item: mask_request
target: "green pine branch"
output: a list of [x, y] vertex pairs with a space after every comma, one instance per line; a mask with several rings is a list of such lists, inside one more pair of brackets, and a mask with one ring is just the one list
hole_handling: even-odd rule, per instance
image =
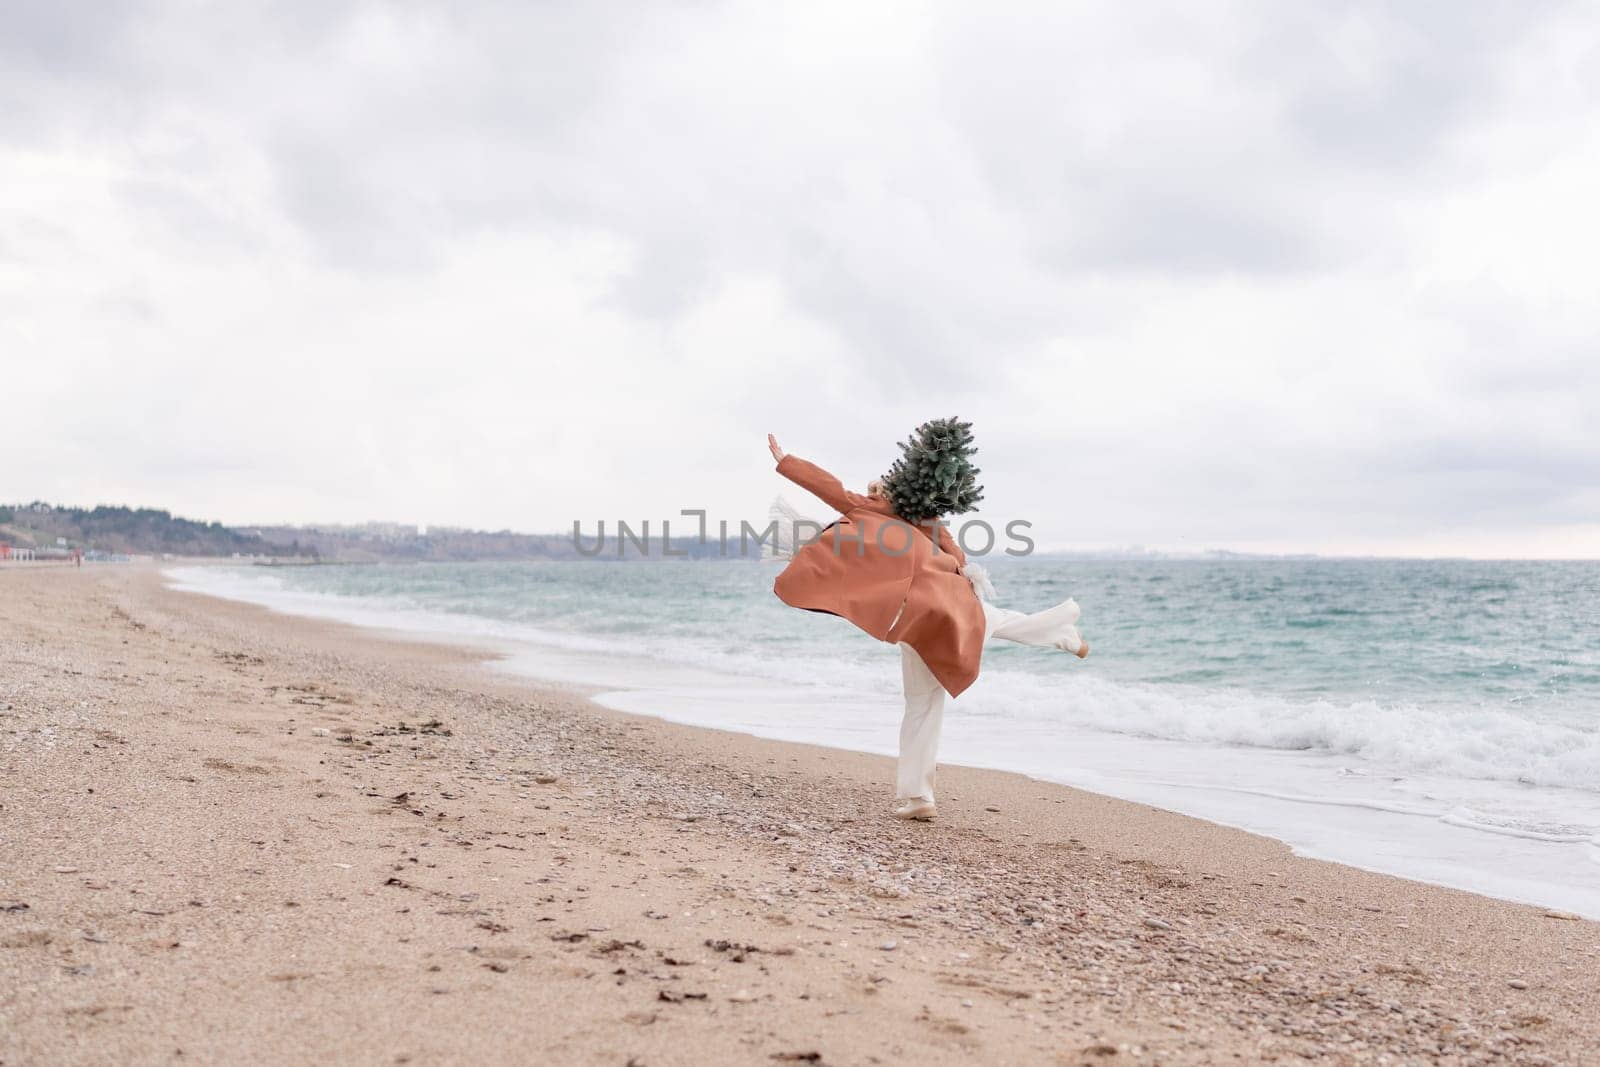
[[899, 517], [909, 522], [919, 523], [974, 510], [984, 494], [976, 479], [981, 470], [971, 465], [970, 458], [976, 454], [970, 422], [950, 418], [931, 420], [923, 424], [900, 446], [901, 454], [884, 477], [884, 490]]

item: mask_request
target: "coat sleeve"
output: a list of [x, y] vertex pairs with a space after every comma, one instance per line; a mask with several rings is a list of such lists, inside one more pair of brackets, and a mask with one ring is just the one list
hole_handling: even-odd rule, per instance
[[847, 490], [835, 476], [815, 465], [788, 453], [777, 465], [778, 472], [813, 494], [841, 514], [845, 514], [867, 502], [865, 497]]

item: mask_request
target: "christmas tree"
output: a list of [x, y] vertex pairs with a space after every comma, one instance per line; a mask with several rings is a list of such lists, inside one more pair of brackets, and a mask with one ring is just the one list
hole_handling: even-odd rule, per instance
[[950, 418], [931, 420], [923, 424], [900, 446], [902, 454], [883, 478], [883, 490], [900, 519], [913, 523], [922, 523], [949, 515], [973, 511], [982, 497], [982, 487], [975, 482], [980, 470], [970, 464], [970, 457], [976, 454], [970, 423]]

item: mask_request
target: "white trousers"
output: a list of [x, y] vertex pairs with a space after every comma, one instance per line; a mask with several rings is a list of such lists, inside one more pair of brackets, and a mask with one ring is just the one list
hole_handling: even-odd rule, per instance
[[[920, 798], [932, 801], [938, 747], [946, 693], [917, 652], [908, 644], [900, 643], [905, 708], [900, 733], [896, 798]], [[1076, 652], [1082, 645], [1075, 624], [1081, 612], [1073, 599], [1037, 613], [1025, 614], [981, 601], [986, 618], [986, 639], [993, 637], [1028, 645]]]

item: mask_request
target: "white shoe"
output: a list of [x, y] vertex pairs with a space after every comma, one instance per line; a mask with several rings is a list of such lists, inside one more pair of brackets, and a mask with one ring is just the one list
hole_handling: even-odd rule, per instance
[[934, 802], [924, 798], [903, 798], [897, 802], [893, 813], [895, 817], [903, 820], [930, 821], [936, 818], [937, 810]]

